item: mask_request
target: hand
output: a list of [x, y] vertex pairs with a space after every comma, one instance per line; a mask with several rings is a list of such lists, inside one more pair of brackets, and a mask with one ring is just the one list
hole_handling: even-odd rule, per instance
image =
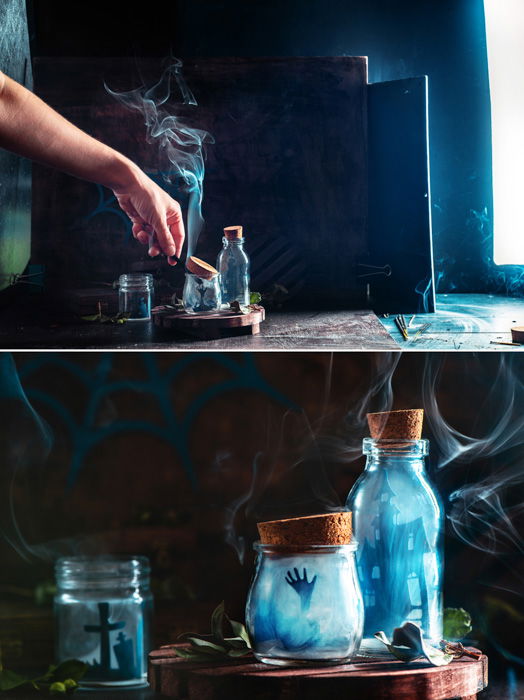
[[121, 208], [129, 217], [132, 222], [132, 229], [133, 235], [141, 244], [149, 246], [149, 255], [154, 257], [163, 252], [168, 258], [168, 263], [175, 266], [180, 256], [185, 237], [184, 227], [181, 209], [179, 203], [171, 197], [142, 171], [137, 171], [132, 184], [114, 189], [114, 193]]

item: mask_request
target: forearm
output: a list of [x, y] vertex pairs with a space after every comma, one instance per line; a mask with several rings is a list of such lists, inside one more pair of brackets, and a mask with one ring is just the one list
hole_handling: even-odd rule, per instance
[[113, 149], [91, 137], [66, 120], [32, 93], [0, 72], [0, 146], [28, 158], [69, 173], [75, 176], [104, 185], [114, 190], [132, 186], [140, 175], [140, 170], [134, 163]]

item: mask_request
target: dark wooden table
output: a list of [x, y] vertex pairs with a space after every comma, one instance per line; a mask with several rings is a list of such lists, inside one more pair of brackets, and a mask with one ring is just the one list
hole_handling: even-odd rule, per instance
[[109, 349], [144, 350], [168, 349], [179, 350], [254, 350], [398, 350], [399, 346], [386, 330], [372, 311], [289, 311], [267, 312], [266, 320], [260, 325], [260, 335], [203, 340], [183, 336], [176, 331], [156, 327], [152, 321], [131, 321], [121, 325], [83, 322], [80, 317], [60, 307], [45, 302], [41, 297], [36, 296], [0, 308], [0, 349]]
[[[166, 696], [155, 692], [149, 688], [143, 689], [129, 690], [124, 689], [111, 691], [106, 690], [98, 691], [78, 691], [71, 697], [81, 699], [93, 698], [96, 700], [166, 700]], [[479, 700], [522, 700], [524, 697], [524, 681], [509, 681], [500, 679], [495, 681], [491, 680], [487, 689], [481, 692], [478, 696]], [[34, 700], [40, 696], [31, 691], [26, 691], [18, 693], [5, 693], [1, 695], [2, 699], [9, 700]], [[357, 700], [374, 700], [371, 698], [362, 698]], [[231, 700], [244, 700], [240, 698], [231, 698]]]

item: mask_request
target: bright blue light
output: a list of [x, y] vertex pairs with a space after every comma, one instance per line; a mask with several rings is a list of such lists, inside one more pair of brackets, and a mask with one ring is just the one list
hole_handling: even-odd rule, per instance
[[524, 0], [484, 0], [489, 75], [491, 100], [494, 221], [494, 262], [499, 265], [510, 264], [524, 264], [524, 243], [522, 209], [524, 193]]

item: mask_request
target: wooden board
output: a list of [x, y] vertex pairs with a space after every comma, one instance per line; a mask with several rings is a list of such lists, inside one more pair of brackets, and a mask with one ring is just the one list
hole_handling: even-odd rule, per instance
[[265, 320], [265, 309], [259, 305], [251, 305], [251, 312], [245, 313], [222, 312], [201, 314], [189, 314], [183, 311], [170, 311], [158, 310], [153, 312], [154, 322], [158, 327], [178, 333], [205, 338], [217, 338], [243, 334], [256, 335], [260, 332], [260, 324]]
[[453, 661], [450, 665], [438, 668], [417, 662], [407, 665], [399, 661], [357, 659], [354, 664], [315, 668], [282, 668], [259, 663], [252, 658], [219, 663], [213, 662], [196, 664], [177, 657], [172, 647], [151, 652], [149, 659], [149, 682], [154, 690], [167, 696], [187, 700], [227, 700], [244, 697], [253, 700], [331, 700], [335, 698], [372, 698], [376, 700], [446, 700], [452, 698], [472, 699], [488, 685], [488, 659], [484, 654], [479, 661], [468, 658]]
[[[361, 268], [361, 274], [370, 276], [360, 278], [370, 283], [370, 305], [376, 312], [407, 313], [433, 312], [435, 307], [431, 229], [431, 203], [429, 173], [429, 157], [427, 104], [428, 84], [426, 76], [368, 85], [369, 146], [369, 258], [366, 262], [375, 268]], [[386, 268], [389, 274], [378, 274], [381, 268]]]

